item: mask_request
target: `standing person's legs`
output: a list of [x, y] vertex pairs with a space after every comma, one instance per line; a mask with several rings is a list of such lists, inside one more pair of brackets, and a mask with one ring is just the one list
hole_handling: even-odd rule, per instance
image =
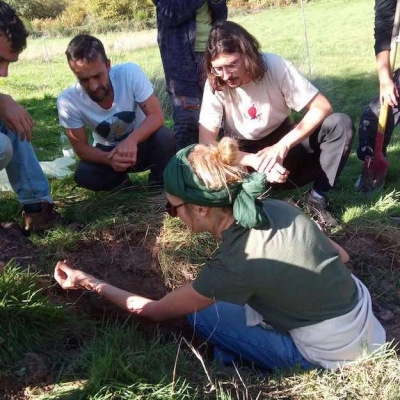
[[197, 97], [180, 96], [169, 94], [173, 112], [174, 130], [176, 146], [176, 152], [189, 145], [198, 143], [199, 139], [199, 125], [198, 123], [199, 119], [201, 98]]
[[[380, 110], [380, 105], [379, 96], [376, 96], [368, 105], [361, 116], [360, 119], [358, 131], [358, 146], [356, 150], [357, 156], [363, 162], [366, 156], [373, 156], [374, 149], [377, 129], [378, 129], [378, 122]], [[390, 142], [395, 125], [399, 122], [400, 114], [399, 106], [395, 108], [389, 107], [385, 132], [383, 147], [383, 154], [386, 156], [387, 147]]]
[[[358, 137], [359, 143], [356, 151], [357, 153], [357, 157], [362, 161], [364, 161], [365, 157], [373, 155], [380, 111], [380, 104], [379, 95], [376, 95], [371, 101], [361, 115], [359, 124]], [[400, 98], [398, 98], [399, 105], [395, 107], [389, 107], [386, 125], [385, 134], [382, 151], [386, 157], [387, 147], [389, 145], [394, 128], [400, 121]], [[393, 81], [399, 90], [400, 88], [400, 67], [393, 73]]]
[[298, 350], [289, 334], [279, 332], [272, 329], [267, 329], [259, 325], [253, 326], [246, 326], [245, 308], [234, 304], [223, 302], [216, 302], [215, 304], [195, 313], [191, 314], [187, 317], [195, 332], [215, 346], [215, 353], [225, 355], [227, 362], [230, 355], [231, 360], [240, 357], [261, 367], [270, 369], [277, 368], [288, 368], [298, 366], [304, 369], [310, 369], [315, 367], [302, 356]]

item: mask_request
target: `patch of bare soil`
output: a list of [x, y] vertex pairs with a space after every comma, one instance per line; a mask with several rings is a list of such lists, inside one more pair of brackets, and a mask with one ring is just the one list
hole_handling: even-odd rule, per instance
[[[143, 236], [123, 235], [118, 231], [107, 230], [94, 240], [81, 242], [76, 250], [65, 254], [65, 258], [74, 266], [81, 269], [122, 289], [153, 299], [158, 299], [164, 296], [167, 292], [158, 261], [156, 248], [145, 247]], [[69, 304], [76, 313], [85, 313], [95, 319], [101, 320], [106, 316], [125, 320], [129, 314], [96, 295], [90, 292], [72, 290], [65, 291], [59, 287], [51, 277], [45, 276], [38, 281], [52, 301], [58, 304]], [[24, 393], [31, 386], [39, 385], [43, 388], [47, 386], [51, 387], [52, 373], [43, 363], [43, 358], [38, 354], [30, 352], [20, 361], [18, 369], [22, 374], [12, 379], [0, 378], [0, 399], [15, 400], [31, 398]], [[40, 259], [42, 250], [33, 244], [28, 237], [24, 236], [17, 225], [1, 224], [0, 229], [0, 274], [2, 263], [6, 263], [13, 259], [16, 264], [22, 268], [29, 268], [34, 271], [40, 271]], [[166, 335], [180, 335], [191, 336], [191, 332], [185, 318], [164, 322], [159, 325], [145, 319], [140, 319], [140, 329], [142, 333], [152, 335], [156, 328]], [[139, 317], [131, 317], [139, 322]]]
[[0, 262], [6, 263], [12, 259], [14, 259], [18, 265], [25, 267], [31, 266], [31, 267], [35, 268], [40, 254], [40, 249], [32, 244], [28, 237], [24, 236], [19, 225], [15, 223], [0, 223]]

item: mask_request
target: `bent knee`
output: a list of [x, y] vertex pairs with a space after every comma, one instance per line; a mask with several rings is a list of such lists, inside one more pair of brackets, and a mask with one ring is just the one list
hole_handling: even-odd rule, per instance
[[6, 167], [11, 160], [11, 159], [13, 155], [13, 147], [10, 139], [4, 134], [0, 132], [0, 170]]
[[325, 118], [324, 124], [327, 124], [328, 130], [331, 134], [335, 135], [339, 139], [341, 139], [347, 143], [351, 142], [355, 131], [353, 122], [350, 117], [346, 114], [342, 113], [334, 113]]
[[175, 138], [174, 133], [173, 131], [164, 126], [160, 128], [154, 133], [156, 142], [160, 144], [165, 145], [171, 146], [174, 142]]

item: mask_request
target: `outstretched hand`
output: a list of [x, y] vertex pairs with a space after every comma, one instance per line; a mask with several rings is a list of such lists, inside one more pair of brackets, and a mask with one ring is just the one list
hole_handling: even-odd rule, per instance
[[54, 277], [59, 284], [63, 289], [85, 289], [84, 282], [90, 278], [91, 276], [77, 269], [72, 268], [65, 260], [57, 262], [54, 273]]

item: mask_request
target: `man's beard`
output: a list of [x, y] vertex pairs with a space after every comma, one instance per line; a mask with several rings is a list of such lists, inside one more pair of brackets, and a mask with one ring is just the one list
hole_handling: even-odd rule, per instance
[[104, 100], [110, 95], [111, 91], [111, 86], [105, 87], [107, 86], [102, 85], [93, 92], [87, 92], [88, 96], [95, 102], [98, 103]]

